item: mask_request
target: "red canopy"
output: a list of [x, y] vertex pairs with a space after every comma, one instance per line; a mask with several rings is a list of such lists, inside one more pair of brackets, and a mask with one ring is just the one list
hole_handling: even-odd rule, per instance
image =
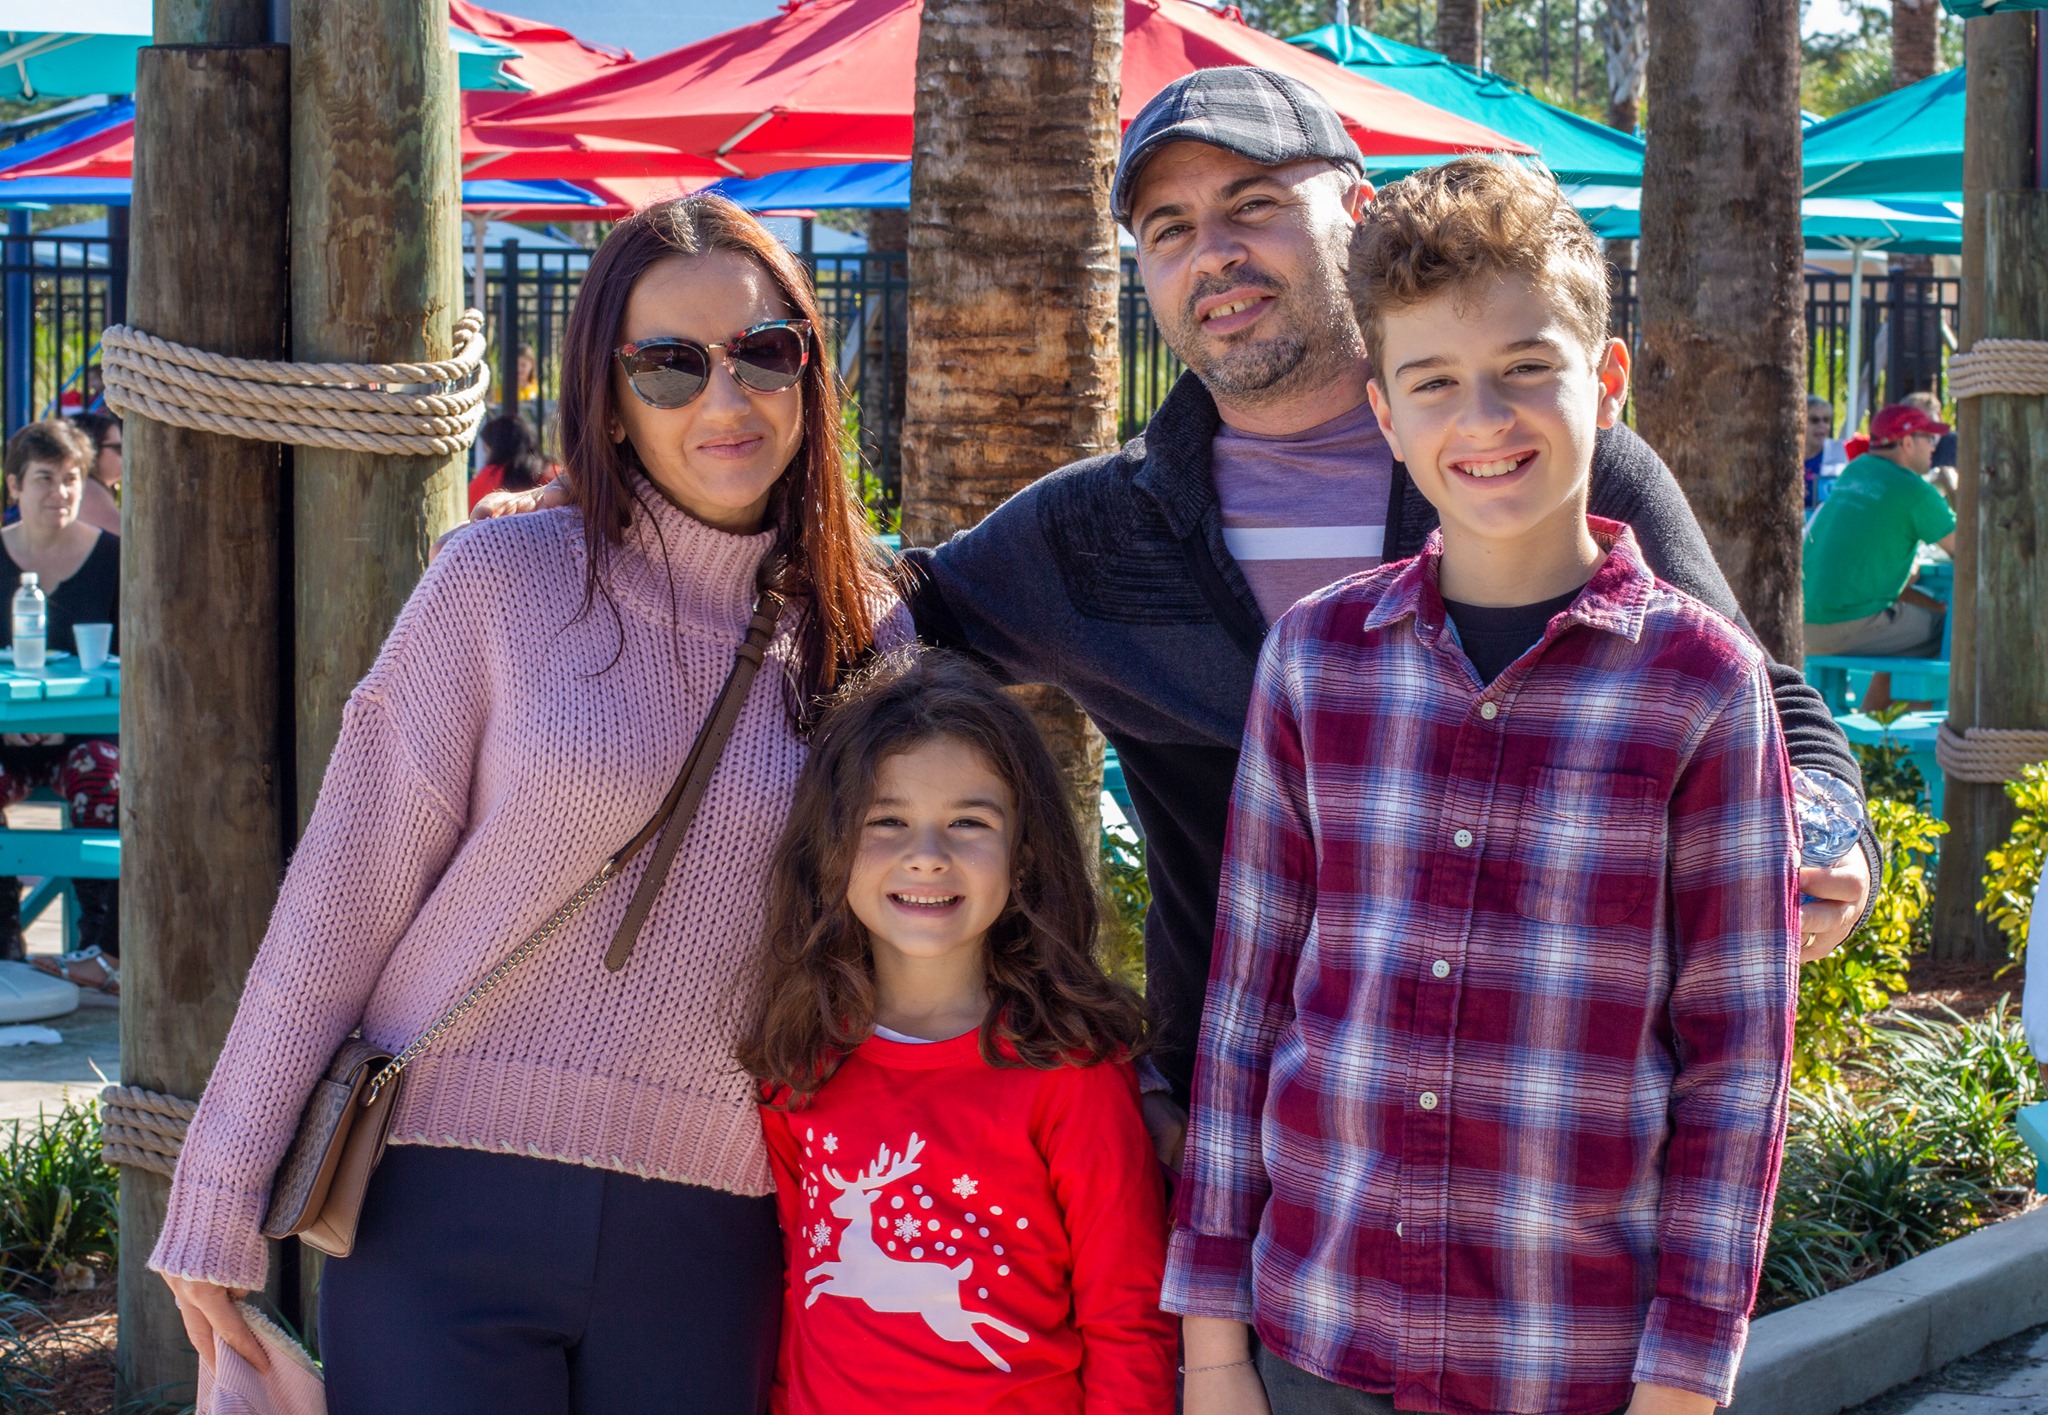
[[[483, 131], [500, 138], [517, 129], [572, 131], [586, 136], [649, 143], [718, 161], [730, 174], [753, 175], [796, 167], [907, 159], [910, 155], [920, 0], [789, 0], [782, 14], [600, 75], [570, 88], [509, 103]], [[1528, 153], [1528, 146], [1388, 88], [1189, 0], [1126, 0], [1121, 119], [1126, 123], [1169, 82], [1197, 68], [1252, 63], [1302, 78], [1330, 100], [1365, 153], [1417, 153], [1483, 150]]]

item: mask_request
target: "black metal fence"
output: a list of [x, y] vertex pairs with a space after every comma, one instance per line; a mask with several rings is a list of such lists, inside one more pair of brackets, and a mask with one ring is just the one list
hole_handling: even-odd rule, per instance
[[80, 411], [98, 394], [98, 349], [101, 330], [125, 317], [128, 243], [120, 238], [31, 236], [19, 220], [0, 239], [0, 363], [0, 398], [9, 432], [34, 419]]
[[[99, 331], [124, 317], [128, 252], [124, 232], [111, 238], [29, 236], [18, 218], [9, 234], [0, 237], [0, 328], [5, 334], [5, 415], [9, 431], [34, 418], [74, 410], [95, 395]], [[903, 255], [805, 253], [826, 321], [826, 350], [848, 389], [846, 421], [865, 500], [886, 512], [898, 502], [900, 432], [907, 367], [907, 273]], [[589, 251], [514, 241], [486, 249], [486, 300], [498, 409], [532, 420], [545, 449], [554, 452], [562, 334], [589, 261]], [[1945, 357], [1958, 316], [1959, 280], [1900, 273], [1865, 278], [1861, 374], [1866, 410], [1921, 388], [1945, 394]], [[1123, 260], [1120, 287], [1121, 437], [1140, 432], [1184, 368], [1163, 340], [1132, 259]], [[1850, 280], [1845, 274], [1807, 272], [1808, 386], [1840, 407], [1846, 402]], [[1612, 331], [1633, 345], [1639, 334], [1639, 306], [1633, 270], [1614, 270]]]
[[[1903, 273], [1867, 274], [1864, 279], [1859, 368], [1862, 395], [1857, 405], [1866, 412], [1916, 391], [1932, 391], [1946, 399], [1946, 357], [1955, 345], [1955, 330], [1959, 320], [1960, 279]], [[1849, 274], [1810, 269], [1806, 272], [1807, 388], [1842, 409], [1847, 407], [1850, 375], [1848, 367], [1852, 282]], [[1611, 332], [1635, 348], [1641, 331], [1635, 270], [1611, 267]]]

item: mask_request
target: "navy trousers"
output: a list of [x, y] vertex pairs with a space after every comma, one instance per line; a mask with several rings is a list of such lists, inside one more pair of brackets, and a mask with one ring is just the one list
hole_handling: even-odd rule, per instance
[[331, 1415], [632, 1415], [669, 1411], [700, 1415], [760, 1415], [767, 1405], [779, 1334], [783, 1255], [773, 1201], [534, 1158], [458, 1149], [393, 1146], [371, 1181], [354, 1254], [325, 1264], [319, 1296], [319, 1330]]

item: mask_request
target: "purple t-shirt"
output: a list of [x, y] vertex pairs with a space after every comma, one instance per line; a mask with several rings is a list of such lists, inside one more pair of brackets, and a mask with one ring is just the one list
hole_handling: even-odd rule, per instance
[[1269, 625], [1303, 596], [1358, 571], [1381, 564], [1393, 457], [1367, 402], [1352, 410], [1297, 434], [1270, 437], [1221, 426], [1212, 443], [1212, 471], [1220, 502], [1225, 544], [1240, 565]]

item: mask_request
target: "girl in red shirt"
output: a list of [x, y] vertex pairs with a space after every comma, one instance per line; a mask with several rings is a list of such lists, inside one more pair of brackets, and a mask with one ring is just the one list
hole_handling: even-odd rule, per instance
[[1140, 1003], [1095, 961], [1098, 901], [1058, 770], [1027, 713], [966, 660], [931, 652], [895, 656], [846, 693], [816, 731], [772, 876], [761, 1003], [740, 1058], [761, 1084], [789, 1272], [775, 1406], [778, 1415], [954, 1415], [963, 1410], [1058, 1415], [1171, 1415], [1176, 1337], [1158, 1305], [1166, 1233], [1161, 1177], [1142, 1122], [1131, 1058], [1142, 1036]]

